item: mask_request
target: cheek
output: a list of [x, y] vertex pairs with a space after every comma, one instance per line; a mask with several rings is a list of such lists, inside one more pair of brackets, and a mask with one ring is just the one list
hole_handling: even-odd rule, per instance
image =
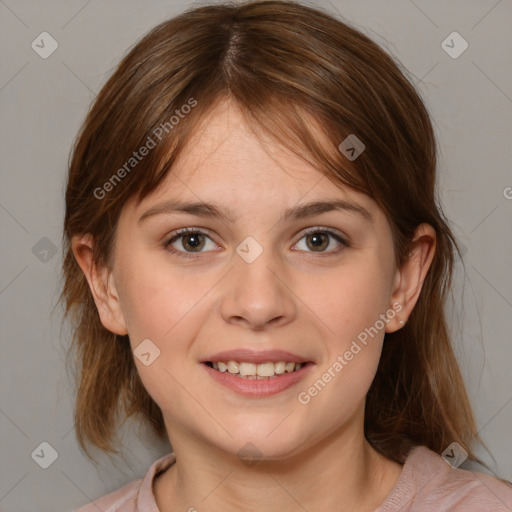
[[[173, 396], [173, 404], [165, 406], [172, 409], [180, 406], [176, 402], [183, 393], [180, 384], [190, 383], [189, 367], [192, 357], [190, 347], [202, 325], [207, 309], [211, 306], [205, 296], [217, 280], [210, 282], [199, 273], [181, 272], [159, 265], [154, 265], [138, 262], [137, 266], [127, 265], [124, 272], [124, 286], [121, 294], [123, 311], [127, 320], [130, 342], [138, 372], [145, 387], [154, 400], [161, 406], [167, 403], [169, 397]], [[148, 350], [144, 349], [144, 353], [150, 352], [150, 364], [146, 365], [136, 355], [143, 350], [137, 347], [147, 346]]]
[[128, 266], [125, 274], [122, 306], [126, 317], [130, 335], [135, 340], [154, 337], [162, 343], [173, 334], [177, 326], [183, 327], [183, 320], [195, 308], [208, 289], [208, 284], [200, 275], [184, 272], [159, 264], [141, 264]]
[[330, 338], [340, 344], [338, 348], [343, 348], [352, 338], [357, 336], [364, 329], [374, 325], [380, 314], [384, 313], [389, 306], [388, 277], [376, 262], [369, 261], [365, 264], [358, 263], [344, 266], [323, 277], [316, 276], [312, 281], [307, 283], [301, 296], [308, 297], [305, 302], [324, 324], [329, 327]]
[[376, 258], [370, 258], [365, 261], [359, 260], [357, 265], [348, 265], [321, 281], [322, 286], [316, 288], [317, 292], [310, 295], [309, 307], [328, 328], [322, 330], [324, 336], [326, 357], [322, 362], [321, 377], [316, 390], [310, 390], [322, 395], [326, 404], [334, 398], [343, 403], [342, 409], [353, 407], [363, 399], [369, 388], [376, 372], [381, 354], [385, 323], [380, 319], [380, 315], [385, 314], [389, 307], [389, 295], [387, 276]]

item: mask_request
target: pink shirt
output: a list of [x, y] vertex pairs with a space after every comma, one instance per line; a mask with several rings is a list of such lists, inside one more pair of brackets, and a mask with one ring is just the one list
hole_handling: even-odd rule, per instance
[[[487, 474], [452, 468], [437, 454], [424, 446], [416, 446], [408, 454], [399, 479], [384, 501], [374, 512], [512, 512], [512, 487]], [[149, 469], [144, 478], [133, 482], [73, 512], [155, 512], [159, 512], [152, 489], [154, 477], [175, 462], [175, 455], [171, 453], [155, 461]]]

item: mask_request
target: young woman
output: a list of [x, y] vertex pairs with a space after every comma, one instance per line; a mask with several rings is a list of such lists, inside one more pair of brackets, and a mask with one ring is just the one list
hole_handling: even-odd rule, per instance
[[75, 416], [77, 438], [87, 454], [87, 442], [113, 454], [118, 415], [138, 415], [171, 443], [172, 452], [153, 463], [145, 477], [78, 510], [84, 512], [269, 511], [512, 511], [512, 487], [498, 478], [457, 468], [480, 440], [450, 340], [444, 311], [457, 245], [436, 198], [436, 149], [432, 126], [423, 103], [396, 63], [374, 43], [352, 27], [318, 10], [294, 2], [258, 1], [197, 7], [156, 27], [129, 52], [97, 97], [75, 144], [66, 191], [64, 289], [66, 312], [75, 321], [74, 347], [79, 374]]

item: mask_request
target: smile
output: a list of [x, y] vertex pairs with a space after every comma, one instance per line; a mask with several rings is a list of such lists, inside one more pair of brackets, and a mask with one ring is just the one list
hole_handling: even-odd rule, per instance
[[239, 362], [231, 360], [226, 362], [219, 361], [217, 362], [206, 362], [207, 365], [216, 370], [238, 376], [242, 378], [251, 379], [264, 379], [273, 378], [286, 373], [291, 373], [299, 370], [303, 365], [302, 363], [288, 362], [283, 361], [275, 362], [267, 362], [258, 364], [247, 362]]
[[[301, 363], [285, 362], [281, 361], [276, 363], [268, 362], [260, 364], [231, 361], [214, 363], [209, 360], [201, 364], [213, 380], [229, 390], [238, 394], [250, 397], [265, 397], [281, 393], [303, 380], [315, 364], [311, 362]], [[269, 375], [259, 375], [265, 372]]]

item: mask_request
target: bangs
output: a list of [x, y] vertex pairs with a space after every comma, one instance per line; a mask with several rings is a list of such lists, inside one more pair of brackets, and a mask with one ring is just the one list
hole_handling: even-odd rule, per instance
[[[217, 96], [196, 105], [194, 111], [173, 128], [173, 132], [162, 139], [151, 158], [144, 162], [127, 185], [127, 197], [123, 198], [123, 202], [134, 196], [136, 207], [149, 195], [157, 190], [172, 171], [173, 165], [184, 150], [193, 151], [195, 141], [219, 105], [225, 102], [240, 110], [247, 127], [262, 144], [275, 144], [290, 151], [339, 187], [347, 186], [362, 193], [371, 195], [371, 188], [361, 171], [361, 165], [353, 165], [338, 148], [340, 142], [351, 133], [337, 135], [341, 128], [332, 126], [327, 119], [318, 119], [318, 113], [309, 112], [304, 106], [271, 94], [267, 98], [267, 103], [256, 109], [241, 102], [247, 98], [239, 98], [219, 92]], [[153, 130], [144, 137], [154, 137]]]

